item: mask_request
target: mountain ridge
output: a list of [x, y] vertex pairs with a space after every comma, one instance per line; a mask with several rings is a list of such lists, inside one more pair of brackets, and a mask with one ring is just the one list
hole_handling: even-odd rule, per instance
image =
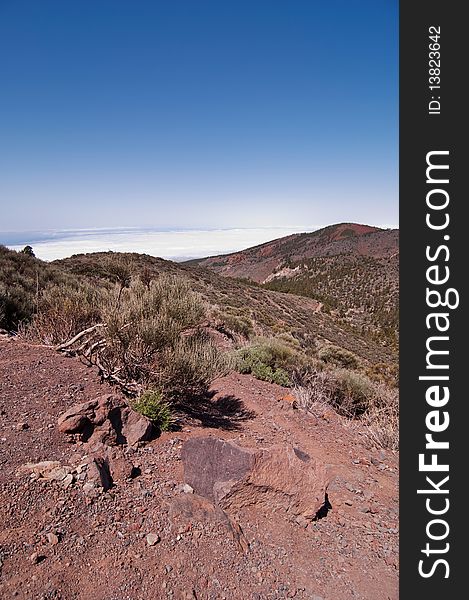
[[307, 233], [297, 233], [277, 239], [236, 252], [187, 261], [185, 264], [196, 265], [207, 267], [224, 276], [246, 278], [258, 283], [263, 283], [274, 271], [282, 266], [285, 261], [295, 262], [307, 258], [316, 258], [350, 253], [375, 258], [389, 258], [398, 251], [398, 229], [384, 229], [367, 225], [352, 223], [340, 223]]

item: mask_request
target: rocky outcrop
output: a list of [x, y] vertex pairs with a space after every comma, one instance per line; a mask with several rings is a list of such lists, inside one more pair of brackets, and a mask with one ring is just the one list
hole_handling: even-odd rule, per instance
[[114, 395], [104, 395], [95, 399], [73, 406], [60, 416], [58, 420], [58, 427], [60, 432], [68, 435], [73, 439], [78, 439], [84, 442], [94, 443], [98, 442], [108, 445], [119, 445], [123, 444], [134, 445], [141, 441], [145, 441], [151, 438], [153, 431], [152, 423], [145, 417], [137, 413], [130, 408], [124, 399]]
[[182, 459], [184, 467], [184, 479], [194, 490], [198, 494], [212, 501], [225, 510], [231, 511], [254, 505], [261, 506], [270, 512], [285, 512], [290, 518], [301, 516], [308, 519], [313, 519], [324, 504], [328, 483], [328, 477], [324, 465], [299, 449], [289, 446], [279, 445], [261, 449], [243, 448], [232, 442], [212, 437], [199, 437], [187, 441], [182, 448]]

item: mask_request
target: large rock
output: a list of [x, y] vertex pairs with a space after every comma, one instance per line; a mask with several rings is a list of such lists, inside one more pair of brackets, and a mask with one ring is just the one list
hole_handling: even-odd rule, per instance
[[258, 505], [271, 512], [282, 511], [292, 517], [301, 516], [310, 519], [314, 518], [324, 504], [328, 483], [328, 479], [325, 467], [322, 463], [297, 448], [281, 445], [260, 449], [252, 449], [240, 447], [232, 442], [212, 437], [202, 437], [189, 440], [184, 444], [182, 451], [182, 459], [184, 467], [184, 480], [193, 488], [196, 493], [209, 499], [225, 510], [236, 510], [247, 506]]
[[141, 441], [149, 440], [153, 432], [153, 425], [148, 419], [132, 410], [124, 399], [114, 395], [106, 394], [95, 399], [73, 406], [60, 416], [58, 420], [58, 427], [60, 432], [78, 438], [82, 441], [93, 444], [98, 442], [110, 445], [119, 445], [123, 444], [134, 445]]

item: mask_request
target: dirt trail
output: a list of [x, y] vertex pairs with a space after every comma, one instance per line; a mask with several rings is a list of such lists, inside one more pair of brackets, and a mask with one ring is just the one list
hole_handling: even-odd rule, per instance
[[[62, 357], [49, 348], [28, 345], [14, 339], [0, 342], [0, 598], [85, 600], [222, 599], [230, 600], [300, 598], [315, 600], [394, 600], [398, 598], [397, 455], [371, 448], [365, 431], [350, 427], [332, 412], [312, 416], [292, 407], [283, 388], [233, 373], [213, 383], [212, 397], [187, 417], [180, 431], [168, 433], [141, 447], [127, 449], [127, 455], [140, 470], [140, 475], [90, 499], [78, 481], [66, 488], [54, 481], [34, 480], [26, 474], [17, 474], [18, 468], [29, 461], [56, 460], [63, 464], [79, 464], [86, 452], [84, 445], [67, 443], [56, 427], [57, 417], [75, 403], [91, 399], [110, 390], [93, 371], [73, 359]], [[177, 485], [182, 482], [181, 446], [187, 438], [202, 435], [215, 435], [253, 448], [288, 443], [327, 463], [331, 476], [328, 498], [332, 507], [324, 518], [314, 522], [290, 521], [283, 515], [263, 514], [262, 509], [244, 509], [231, 517], [240, 525], [250, 549], [243, 553], [222, 524], [214, 519], [189, 527], [168, 512], [172, 501], [178, 494]], [[151, 547], [145, 537], [150, 533], [158, 534], [160, 541]]]

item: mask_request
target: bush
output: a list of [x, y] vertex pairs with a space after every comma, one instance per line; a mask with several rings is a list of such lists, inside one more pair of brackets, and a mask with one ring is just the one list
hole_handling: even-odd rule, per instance
[[287, 373], [284, 369], [280, 368], [273, 369], [269, 366], [262, 363], [254, 363], [250, 372], [250, 373], [259, 380], [263, 380], [272, 383], [285, 387], [291, 387], [291, 381]]
[[356, 417], [367, 411], [372, 405], [374, 400], [375, 392], [373, 384], [369, 378], [362, 374], [344, 369], [336, 369], [331, 372], [331, 378], [333, 384], [331, 402], [334, 407], [341, 414], [352, 417]]
[[236, 368], [241, 373], [251, 374], [257, 378], [287, 387], [291, 386], [291, 381], [287, 369], [293, 370], [301, 360], [300, 355], [294, 350], [283, 342], [274, 338], [265, 339], [261, 338], [251, 346], [240, 349], [236, 354]]
[[[187, 281], [169, 276], [163, 276], [145, 285], [138, 280], [132, 282], [128, 288], [123, 289], [118, 284], [101, 308], [102, 321], [106, 323], [105, 334], [106, 347], [102, 352], [102, 358], [110, 371], [118, 371], [129, 381], [152, 382], [160, 388], [172, 387], [176, 384], [181, 387], [190, 382], [193, 387], [203, 387], [214, 373], [202, 359], [209, 353], [215, 355], [216, 351], [207, 339], [201, 337], [197, 329], [204, 316], [204, 305], [198, 294], [192, 292]], [[200, 351], [201, 357], [197, 363], [194, 356], [195, 351]]]
[[196, 334], [191, 336], [182, 337], [165, 357], [165, 371], [161, 377], [161, 382], [173, 395], [180, 396], [185, 393], [191, 393], [195, 395], [205, 390], [215, 378], [227, 374], [232, 368], [234, 364], [229, 355], [222, 353], [205, 334]]
[[382, 384], [377, 384], [376, 390], [375, 400], [368, 410], [363, 416], [363, 421], [367, 428], [370, 437], [377, 446], [394, 450], [398, 450], [399, 446], [399, 403], [398, 390], [386, 386]]
[[22, 253], [32, 257], [35, 257], [35, 254], [32, 247], [30, 245], [26, 245], [20, 252]]
[[332, 406], [338, 414], [359, 421], [366, 429], [370, 438], [377, 446], [397, 450], [399, 441], [399, 410], [398, 391], [382, 384], [375, 384], [365, 376], [342, 369], [316, 371], [310, 373], [308, 380], [295, 387], [295, 395], [299, 407], [314, 414], [322, 414], [326, 405]]
[[87, 283], [73, 282], [64, 283], [51, 285], [42, 292], [38, 299], [37, 311], [32, 321], [29, 333], [47, 344], [57, 344], [67, 340], [85, 328], [101, 321], [100, 307], [108, 294], [107, 290], [94, 287]]
[[336, 366], [350, 369], [354, 369], [358, 367], [358, 360], [355, 354], [351, 352], [333, 345], [326, 345], [321, 348], [318, 353], [318, 357], [325, 362]]
[[41, 297], [53, 286], [78, 288], [85, 281], [82, 277], [69, 275], [53, 265], [40, 261], [30, 254], [22, 252], [15, 252], [0, 245], [0, 327], [10, 331], [18, 331], [19, 327], [24, 328], [31, 320], [40, 308], [46, 311], [46, 306], [41, 304]]
[[151, 421], [153, 425], [161, 431], [168, 431], [171, 427], [173, 420], [170, 404], [164, 400], [161, 392], [150, 389], [141, 394], [131, 405], [133, 410], [146, 417]]
[[220, 314], [220, 318], [227, 329], [233, 332], [241, 335], [246, 338], [248, 338], [252, 335], [253, 331], [253, 327], [252, 320], [248, 317], [244, 315], [234, 315], [225, 313], [221, 315]]
[[183, 393], [197, 394], [203, 392], [214, 378], [226, 372], [228, 363], [210, 339], [200, 328], [206, 314], [206, 307], [200, 295], [192, 291], [190, 283], [185, 278], [164, 275], [144, 283], [138, 279], [128, 280], [128, 265], [117, 263], [116, 269], [106, 269], [116, 275], [114, 284], [107, 278], [91, 284], [79, 278], [49, 286], [39, 295], [38, 310], [27, 333], [44, 342], [54, 344], [64, 343], [83, 332], [78, 341], [67, 348], [85, 356], [88, 361], [99, 366], [105, 377], [120, 384], [126, 392], [133, 393], [142, 386], [163, 390], [167, 399]]

